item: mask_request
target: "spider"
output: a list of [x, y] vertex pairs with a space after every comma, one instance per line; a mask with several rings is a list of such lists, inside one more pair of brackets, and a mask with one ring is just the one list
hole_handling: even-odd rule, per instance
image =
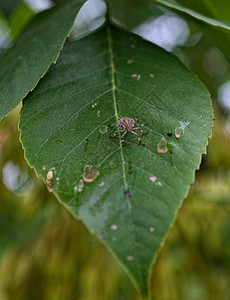
[[138, 119], [137, 117], [133, 119], [125, 116], [115, 122], [118, 125], [112, 124], [109, 125], [118, 128], [118, 130], [114, 132], [114, 136], [110, 136], [110, 138], [114, 138], [115, 137], [117, 133], [123, 133], [121, 137], [121, 139], [123, 143], [123, 148], [126, 144], [124, 137], [128, 132], [134, 133], [133, 134], [138, 137], [139, 145], [141, 145], [145, 146], [145, 144], [142, 144], [140, 137], [134, 130], [140, 130], [143, 136], [149, 133], [144, 133], [141, 127], [136, 127], [134, 128], [135, 123], [139, 120]]

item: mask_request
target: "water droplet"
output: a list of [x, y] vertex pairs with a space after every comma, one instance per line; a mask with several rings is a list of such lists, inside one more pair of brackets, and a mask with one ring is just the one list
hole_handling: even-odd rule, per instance
[[118, 225], [114, 224], [113, 223], [110, 227], [111, 230], [117, 230], [118, 229]]
[[167, 150], [166, 140], [163, 136], [160, 140], [160, 141], [157, 145], [157, 152], [160, 153], [166, 153], [168, 149]]
[[133, 261], [134, 260], [134, 256], [130, 255], [131, 256], [127, 256], [126, 259], [128, 261]]
[[78, 189], [77, 185], [75, 186], [74, 187], [74, 193], [77, 193]]
[[107, 126], [106, 125], [102, 125], [99, 129], [99, 132], [104, 134], [105, 133], [107, 132]]
[[60, 181], [60, 178], [58, 177], [57, 176], [56, 181]]
[[99, 172], [94, 166], [90, 165], [86, 165], [83, 172], [83, 176], [82, 177], [84, 181], [88, 183], [92, 182], [96, 179], [99, 174]]
[[124, 194], [126, 198], [130, 198], [132, 195], [132, 191], [128, 189], [128, 190], [125, 191]]
[[84, 183], [82, 179], [80, 179], [78, 185], [78, 191], [81, 192], [82, 192], [84, 185]]
[[103, 180], [99, 185], [100, 187], [105, 186], [103, 185], [105, 184]]
[[151, 182], [155, 182], [157, 178], [156, 176], [150, 176], [150, 180]]
[[206, 124], [202, 125], [205, 127], [206, 127]]
[[182, 129], [180, 127], [176, 127], [178, 128], [175, 128], [175, 136], [177, 139], [181, 137]]
[[92, 103], [92, 108], [94, 108], [97, 104], [98, 103], [94, 103], [93, 105]]
[[42, 168], [42, 170], [46, 170], [46, 165], [43, 165]]
[[49, 192], [53, 192], [54, 186], [53, 175], [53, 171], [49, 170], [46, 176], [46, 184]]
[[180, 125], [180, 127], [183, 133], [184, 133], [185, 128], [191, 123], [188, 121], [185, 122], [179, 121]]
[[53, 179], [53, 173], [50, 169], [50, 171], [48, 171], [46, 178], [48, 180], [49, 180]]
[[133, 63], [133, 60], [131, 59], [127, 61], [127, 64], [129, 64]]
[[173, 142], [173, 141], [169, 141], [171, 142], [167, 143], [174, 147], [178, 146], [176, 144], [176, 143]]
[[162, 186], [162, 183], [159, 181], [155, 183], [155, 185]]
[[100, 110], [98, 110], [97, 113], [97, 117], [100, 117]]
[[150, 77], [153, 78], [154, 76], [154, 74], [150, 74]]
[[149, 229], [150, 232], [154, 232], [155, 230], [155, 229], [152, 225]]

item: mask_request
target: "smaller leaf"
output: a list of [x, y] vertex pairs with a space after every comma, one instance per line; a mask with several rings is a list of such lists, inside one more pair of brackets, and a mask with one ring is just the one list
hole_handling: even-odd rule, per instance
[[23, 30], [33, 17], [34, 17], [35, 13], [30, 7], [27, 3], [21, 2], [14, 11], [11, 15], [9, 21], [9, 25], [11, 32], [11, 34], [14, 40], [20, 35]]
[[230, 30], [230, 24], [229, 24], [226, 22], [211, 18], [203, 15], [195, 11], [177, 3], [167, 0], [156, 0], [154, 1], [161, 5], [162, 5], [177, 11], [187, 14], [192, 17], [197, 19], [208, 24], [212, 26], [218, 27], [224, 29]]
[[75, 18], [79, 10], [85, 1], [83, 0], [70, 0], [72, 1], [63, 2], [49, 9], [38, 14], [32, 21], [14, 45], [14, 46], [0, 56], [0, 120], [10, 112], [36, 85], [40, 79], [46, 72], [51, 64], [56, 61], [64, 42], [72, 27]]
[[21, 0], [0, 0], [0, 7], [2, 11], [7, 18], [9, 18], [12, 13], [15, 9]]

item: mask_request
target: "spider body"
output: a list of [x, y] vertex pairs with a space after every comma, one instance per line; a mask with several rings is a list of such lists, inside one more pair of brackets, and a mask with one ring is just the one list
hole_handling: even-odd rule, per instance
[[135, 127], [134, 129], [135, 124], [138, 120], [138, 118], [137, 117], [133, 119], [125, 116], [115, 122], [118, 125], [112, 124], [109, 125], [118, 128], [118, 130], [114, 132], [114, 136], [110, 136], [110, 138], [114, 138], [115, 137], [117, 133], [122, 133], [121, 138], [121, 139], [123, 143], [123, 147], [124, 147], [126, 143], [124, 139], [124, 136], [129, 132], [130, 132], [136, 136], [137, 136], [139, 142], [139, 146], [140, 145], [146, 146], [143, 144], [142, 143], [140, 137], [135, 131], [136, 130], [140, 130], [142, 134], [142, 135], [146, 135], [148, 133], [144, 133], [141, 127]]
[[125, 116], [126, 117], [123, 117], [115, 122], [117, 123], [117, 124], [126, 130], [130, 132], [132, 131], [135, 124], [137, 120], [137, 118], [133, 119], [129, 118]]

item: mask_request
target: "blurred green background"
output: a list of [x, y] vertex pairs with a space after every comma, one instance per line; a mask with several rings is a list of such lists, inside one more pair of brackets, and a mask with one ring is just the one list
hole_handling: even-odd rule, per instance
[[[191, 187], [190, 192], [179, 212], [176, 221], [159, 253], [157, 262], [153, 268], [151, 282], [152, 300], [230, 300], [230, 140], [230, 74], [229, 70], [230, 52], [230, 34], [224, 31], [219, 31], [184, 16], [180, 16], [147, 2], [126, 0], [122, 2], [111, 0], [111, 14], [115, 22], [133, 31], [173, 52], [193, 70], [209, 89], [212, 97], [215, 117], [213, 135], [208, 147], [208, 153], [203, 157], [201, 167], [196, 176], [196, 181]], [[29, 300], [33, 299], [56, 300], [133, 300], [138, 299], [137, 293], [125, 272], [101, 243], [87, 231], [83, 224], [72, 217], [47, 190], [43, 182], [27, 164], [24, 158], [24, 152], [19, 141], [18, 124], [20, 105], [0, 123], [0, 300]], [[37, 11], [53, 5], [50, 1], [33, 1], [12, 1], [12, 6], [7, 8], [2, 7], [0, 14], [0, 48], [7, 47]], [[106, 12], [101, 1], [89, 1], [98, 7], [97, 13], [89, 4], [86, 11], [81, 11], [71, 38], [77, 38], [100, 25], [103, 19], [100, 15]], [[217, 16], [228, 7], [221, 2]], [[213, 9], [206, 14], [212, 16]], [[201, 9], [205, 13], [205, 5]]]

